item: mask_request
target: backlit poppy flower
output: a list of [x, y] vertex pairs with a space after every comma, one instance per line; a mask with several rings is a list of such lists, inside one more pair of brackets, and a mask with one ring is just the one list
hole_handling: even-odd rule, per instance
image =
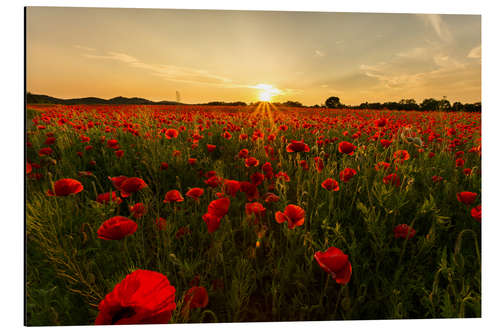
[[221, 217], [208, 213], [207, 213], [203, 215], [202, 218], [206, 224], [209, 233], [213, 233], [214, 232], [219, 228], [221, 220]]
[[119, 158], [121, 158], [123, 156], [124, 152], [123, 150], [117, 150], [116, 152], [115, 150], [115, 155]]
[[166, 228], [167, 222], [164, 218], [160, 217], [158, 217], [157, 219], [156, 217], [155, 224], [156, 228], [161, 231], [162, 230], [164, 230]]
[[228, 140], [232, 138], [232, 134], [227, 131], [226, 131], [223, 133], [223, 137]]
[[321, 183], [321, 187], [329, 191], [339, 191], [339, 185], [337, 181], [331, 178], [328, 178]]
[[147, 187], [147, 185], [141, 178], [135, 177], [130, 177], [132, 178], [128, 178], [122, 182], [120, 186], [121, 194], [122, 197], [127, 197], [136, 192], [146, 187]]
[[186, 196], [191, 198], [195, 200], [196, 201], [198, 201], [200, 197], [204, 194], [204, 189], [195, 187], [197, 188], [193, 188], [189, 189], [186, 193]]
[[129, 209], [132, 214], [134, 218], [138, 219], [142, 217], [145, 213], [146, 212], [146, 208], [144, 204], [142, 203], [137, 203], [134, 205], [129, 207]]
[[222, 217], [226, 215], [229, 209], [230, 203], [230, 199], [226, 197], [218, 199], [212, 201], [209, 205], [207, 210], [209, 214], [219, 217]]
[[347, 183], [353, 176], [357, 174], [357, 173], [354, 169], [350, 168], [346, 168], [340, 172], [339, 176], [340, 180]]
[[181, 194], [178, 190], [171, 190], [166, 193], [165, 198], [163, 202], [165, 203], [170, 202], [183, 202], [184, 200], [184, 199]]
[[289, 182], [290, 180], [290, 178], [286, 172], [281, 171], [279, 172], [274, 176], [278, 179], [282, 179], [286, 182]]
[[128, 179], [128, 177], [124, 176], [118, 176], [116, 177], [108, 177], [109, 181], [110, 179], [112, 183], [115, 188], [119, 190], [121, 186], [121, 185], [124, 181]]
[[344, 141], [343, 141], [339, 143], [338, 148], [339, 152], [350, 155], [353, 155], [356, 148], [357, 147], [348, 142]]
[[194, 158], [190, 158], [189, 157], [188, 162], [190, 165], [195, 165], [197, 162], [198, 161]]
[[66, 196], [76, 194], [82, 191], [83, 189], [83, 185], [78, 181], [74, 179], [66, 178], [58, 180], [54, 183], [53, 189], [49, 189], [47, 192], [47, 195], [52, 196]]
[[302, 141], [296, 141], [292, 140], [290, 144], [287, 145], [286, 151], [289, 152], [309, 152], [310, 150], [309, 146]]
[[161, 164], [160, 169], [162, 170], [166, 170], [170, 167], [169, 166], [167, 162], [161, 162]]
[[384, 177], [383, 180], [384, 184], [391, 184], [395, 186], [400, 186], [401, 183], [400, 182], [399, 176], [397, 174], [393, 173], [394, 174], [390, 174]]
[[235, 180], [225, 180], [224, 183], [224, 190], [226, 194], [231, 196], [234, 197], [236, 196], [240, 189], [240, 182]]
[[305, 221], [305, 211], [300, 207], [296, 205], [288, 205], [283, 212], [279, 211], [275, 213], [275, 219], [277, 223], [281, 223], [286, 222], [288, 223], [288, 229], [294, 229], [295, 227], [303, 225]]
[[245, 160], [245, 165], [248, 169], [248, 167], [257, 166], [259, 165], [259, 160], [257, 160], [257, 159], [253, 157], [250, 157]]
[[178, 131], [175, 129], [167, 129], [165, 132], [165, 136], [167, 139], [171, 139], [179, 137], [178, 136]]
[[257, 202], [253, 202], [255, 203], [246, 203], [245, 208], [245, 212], [247, 216], [252, 216], [253, 214], [256, 218], [255, 222], [263, 216], [266, 210], [261, 203]]
[[39, 155], [40, 156], [44, 156], [51, 155], [53, 152], [52, 148], [48, 147], [44, 147], [46, 148], [41, 148], [38, 153]]
[[211, 187], [214, 188], [218, 187], [221, 183], [222, 181], [219, 177], [215, 176], [213, 176], [204, 181], [206, 184]]
[[472, 208], [471, 211], [471, 215], [477, 222], [481, 222], [481, 205], [479, 205], [477, 206]]
[[207, 144], [207, 146], [206, 144], [207, 150], [208, 152], [212, 152], [215, 151], [216, 147], [216, 145]]
[[320, 157], [314, 157], [315, 165], [315, 169], [316, 167], [317, 172], [321, 172], [324, 168], [324, 162], [322, 158]]
[[137, 224], [133, 221], [125, 217], [121, 216], [115, 216], [103, 222], [97, 232], [98, 238], [106, 240], [120, 240], [131, 234], [135, 233], [137, 229]]
[[331, 275], [334, 280], [339, 284], [347, 284], [350, 280], [352, 273], [352, 268], [351, 264], [348, 259], [348, 255], [344, 254], [341, 250], [335, 247], [329, 247], [325, 252], [317, 251], [314, 256], [315, 260], [324, 271]]
[[30, 174], [32, 171], [32, 166], [28, 161], [26, 164], [26, 174]]
[[395, 162], [400, 163], [409, 159], [410, 157], [409, 153], [405, 150], [397, 150], [393, 155]]
[[238, 157], [241, 158], [247, 158], [249, 153], [248, 149], [243, 149], [238, 153]]
[[465, 191], [463, 192], [457, 193], [457, 199], [458, 201], [467, 205], [471, 205], [475, 200], [477, 196], [477, 193]]
[[190, 308], [190, 309], [199, 308], [204, 308], [207, 306], [208, 302], [208, 294], [205, 288], [197, 286], [192, 286], [186, 293], [184, 299], [184, 304]]
[[396, 239], [401, 238], [406, 238], [410, 239], [414, 237], [416, 233], [416, 230], [406, 224], [398, 224], [394, 229], [394, 236]]
[[172, 314], [176, 307], [175, 300], [175, 288], [171, 285], [166, 276], [157, 272], [145, 270], [137, 270], [128, 275], [119, 283], [114, 288], [99, 304], [99, 313], [94, 323], [97, 325], [146, 324], [164, 324], [170, 321]]
[[248, 137], [248, 135], [244, 133], [242, 133], [241, 135], [240, 133], [239, 140], [246, 140]]
[[471, 175], [472, 171], [472, 169], [470, 168], [464, 168], [462, 171], [464, 175], [468, 175], [467, 176]]
[[390, 140], [385, 139], [381, 139], [380, 141], [381, 145], [385, 148], [387, 148], [391, 145], [392, 141]]
[[378, 162], [375, 166], [375, 169], [378, 171], [384, 169], [382, 170], [386, 170], [389, 169], [390, 165], [391, 164], [383, 161], [380, 161], [382, 162]]
[[[110, 192], [106, 192], [98, 195], [96, 200], [98, 203], [105, 204], [109, 202], [110, 200]], [[123, 201], [122, 200], [119, 196], [117, 196], [115, 191], [114, 191], [112, 192], [111, 193], [111, 200], [119, 204]]]
[[276, 202], [279, 201], [279, 197], [273, 193], [266, 193], [263, 197], [265, 202], [268, 203]]

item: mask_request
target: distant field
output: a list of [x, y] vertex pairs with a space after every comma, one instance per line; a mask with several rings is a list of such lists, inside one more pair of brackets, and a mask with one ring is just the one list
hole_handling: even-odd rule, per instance
[[[29, 105], [27, 112], [27, 194], [26, 201], [27, 243], [27, 325], [75, 325], [96, 323], [161, 322], [219, 322], [481, 317], [481, 113], [461, 113], [279, 108], [268, 102], [253, 106], [143, 106]], [[161, 273], [175, 289], [175, 308], [155, 317], [138, 305], [110, 309], [103, 300], [128, 275], [140, 269]], [[104, 222], [121, 215], [119, 227]]]

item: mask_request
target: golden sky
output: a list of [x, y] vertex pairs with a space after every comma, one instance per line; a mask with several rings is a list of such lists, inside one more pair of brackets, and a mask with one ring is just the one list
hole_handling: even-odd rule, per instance
[[330, 96], [338, 96], [342, 103], [354, 105], [367, 101], [371, 102], [398, 101], [404, 98], [414, 98], [419, 102], [425, 98], [446, 96], [450, 101], [476, 102], [481, 100], [481, 19], [479, 15], [434, 15], [240, 11], [29, 7], [26, 16], [26, 45], [27, 91], [64, 98], [91, 96], [105, 98], [118, 96], [141, 97], [153, 100], [175, 100], [179, 90], [182, 102], [191, 103], [214, 101], [240, 101], [251, 102], [270, 95], [273, 101], [299, 101], [306, 105], [322, 104]]

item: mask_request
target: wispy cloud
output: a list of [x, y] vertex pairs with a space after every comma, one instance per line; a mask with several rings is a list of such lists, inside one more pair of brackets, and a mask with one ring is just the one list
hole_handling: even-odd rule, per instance
[[481, 58], [482, 51], [481, 46], [480, 44], [479, 46], [478, 46], [474, 48], [468, 53], [467, 57], [470, 58]]
[[443, 20], [442, 16], [438, 14], [417, 14], [417, 18], [418, 17], [423, 20], [426, 24], [432, 28], [440, 39], [445, 42], [451, 42], [453, 39], [452, 35], [447, 25]]
[[315, 50], [314, 54], [316, 55], [314, 56], [323, 57], [327, 54], [323, 51], [319, 50]]

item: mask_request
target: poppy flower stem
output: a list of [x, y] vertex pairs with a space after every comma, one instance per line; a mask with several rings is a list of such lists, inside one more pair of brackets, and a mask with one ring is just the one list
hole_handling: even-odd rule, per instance
[[[400, 267], [404, 253], [406, 249], [407, 243], [409, 238], [410, 232], [408, 231], [403, 244], [403, 248], [402, 249], [399, 257], [398, 264], [396, 267]], [[416, 218], [414, 218], [410, 224], [410, 226], [408, 229], [408, 230], [412, 230], [413, 227], [416, 220]]]
[[342, 285], [337, 295], [337, 299], [333, 315], [333, 319], [335, 320], [337, 315], [338, 305], [339, 305], [341, 296], [343, 291], [345, 287], [346, 286]]

